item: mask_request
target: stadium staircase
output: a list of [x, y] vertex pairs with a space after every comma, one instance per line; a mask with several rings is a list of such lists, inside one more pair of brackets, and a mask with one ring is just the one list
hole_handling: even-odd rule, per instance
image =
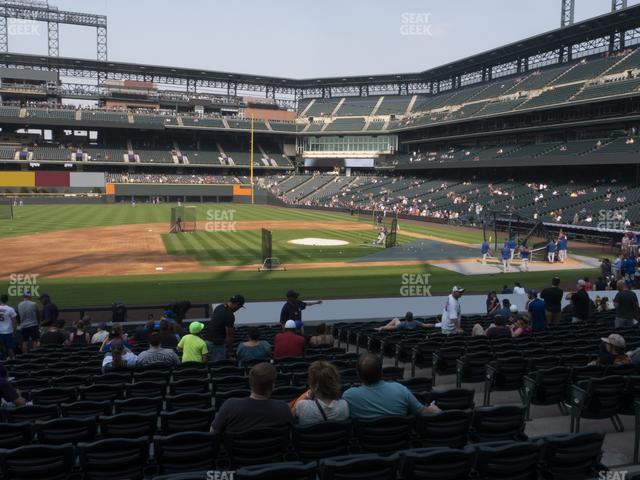
[[417, 95], [413, 95], [404, 113], [405, 116], [407, 116], [411, 113], [414, 106], [417, 101], [418, 97]]
[[298, 115], [301, 117], [305, 117], [307, 112], [314, 104], [316, 100], [317, 99], [312, 99], [306, 106], [303, 111]]
[[375, 116], [380, 106], [383, 102], [385, 97], [384, 96], [380, 96], [372, 111], [370, 112], [369, 116], [371, 117]]
[[346, 98], [342, 97], [336, 106], [331, 113], [330, 116], [333, 117], [337, 116], [338, 112], [343, 104], [345, 103], [346, 99]]

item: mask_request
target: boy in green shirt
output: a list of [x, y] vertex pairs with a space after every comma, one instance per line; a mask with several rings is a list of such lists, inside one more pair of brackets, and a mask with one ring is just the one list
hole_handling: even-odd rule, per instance
[[190, 333], [181, 338], [177, 346], [178, 350], [182, 353], [182, 363], [189, 362], [207, 363], [208, 357], [208, 349], [205, 341], [197, 335], [204, 329], [204, 324], [196, 321], [191, 323], [189, 326], [189, 331]]

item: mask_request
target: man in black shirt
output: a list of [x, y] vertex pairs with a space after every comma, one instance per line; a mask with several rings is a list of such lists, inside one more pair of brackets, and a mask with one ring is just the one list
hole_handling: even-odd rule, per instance
[[299, 293], [293, 290], [289, 290], [286, 295], [287, 300], [281, 309], [280, 322], [283, 328], [288, 319], [295, 321], [297, 330], [302, 331], [303, 327], [302, 318], [302, 310], [306, 309], [306, 307], [321, 304], [323, 300], [309, 301], [306, 302], [299, 300]]
[[211, 362], [219, 361], [224, 359], [233, 352], [233, 344], [235, 317], [234, 313], [239, 309], [244, 307], [245, 301], [243, 295], [234, 295], [230, 300], [225, 303], [218, 305], [213, 311], [207, 330], [207, 338], [210, 343], [209, 348], [209, 358]]
[[584, 279], [579, 279], [577, 285], [577, 291], [572, 294], [571, 298], [573, 305], [573, 316], [572, 323], [586, 322], [589, 317], [590, 299], [585, 287], [586, 283]]
[[288, 405], [283, 401], [269, 399], [274, 388], [277, 375], [275, 367], [269, 363], [256, 364], [249, 372], [249, 380], [251, 391], [250, 397], [242, 398], [233, 398], [226, 400], [217, 414], [210, 430], [215, 433], [229, 433], [248, 432], [263, 429], [282, 429], [284, 434], [288, 435], [287, 430], [292, 427], [294, 420]]
[[614, 320], [615, 324], [615, 328], [632, 327], [640, 312], [637, 295], [631, 290], [629, 288], [623, 280], [617, 281], [618, 292], [614, 298], [614, 303], [616, 315]]
[[552, 280], [552, 285], [541, 292], [540, 297], [545, 301], [547, 321], [547, 326], [557, 325], [560, 323], [561, 317], [561, 304], [563, 296], [563, 290], [559, 287], [560, 281], [560, 277], [554, 277]]

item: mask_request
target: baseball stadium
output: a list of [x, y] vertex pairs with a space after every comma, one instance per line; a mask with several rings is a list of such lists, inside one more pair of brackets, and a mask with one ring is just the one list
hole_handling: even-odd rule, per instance
[[[491, 2], [455, 11], [455, 16], [503, 15], [496, 26], [474, 22], [470, 36], [496, 36], [490, 49], [467, 43], [424, 71], [429, 51], [445, 28], [408, 0], [362, 15], [393, 24], [394, 32], [372, 32], [323, 15], [325, 34], [364, 35], [363, 49], [377, 49], [382, 38], [400, 59], [409, 40], [426, 58], [413, 55], [411, 73], [392, 73], [393, 58], [376, 62], [386, 73], [372, 74], [341, 57], [340, 46], [325, 36], [317, 42], [335, 58], [335, 64], [319, 65], [311, 57], [271, 62], [269, 74], [255, 70], [250, 43], [265, 40], [258, 29], [247, 28], [247, 38], [226, 42], [242, 72], [227, 70], [222, 60], [193, 53], [187, 32], [179, 31], [168, 48], [161, 28], [177, 12], [159, 3], [157, 13], [100, 1], [0, 0], [0, 437], [0, 480], [390, 479], [504, 479], [640, 479], [640, 2], [621, 0], [601, 1], [596, 11], [578, 19], [582, 0], [540, 1], [541, 18], [553, 18], [554, 28], [536, 27], [528, 36], [505, 25], [521, 14]], [[191, 0], [180, 3], [215, 14], [221, 30], [235, 8], [261, 8], [252, 0], [234, 6]], [[136, 31], [130, 22], [138, 14], [151, 44], [131, 42], [112, 60], [107, 43]], [[274, 29], [290, 13], [282, 3], [263, 21]], [[194, 67], [158, 63], [163, 47]], [[89, 48], [90, 56], [69, 55], [66, 51]]]

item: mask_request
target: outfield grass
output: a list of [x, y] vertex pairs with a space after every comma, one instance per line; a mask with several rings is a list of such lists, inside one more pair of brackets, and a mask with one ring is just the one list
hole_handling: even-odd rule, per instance
[[[165, 274], [118, 277], [94, 277], [78, 279], [38, 279], [39, 292], [48, 291], [60, 307], [109, 305], [116, 299], [130, 304], [153, 303], [161, 304], [186, 299], [196, 302], [219, 301], [239, 292], [244, 294], [250, 301], [280, 299], [289, 288], [299, 289], [307, 297], [337, 298], [400, 295], [402, 274], [430, 273], [431, 294], [448, 293], [452, 285], [462, 285], [472, 292], [482, 293], [518, 281], [526, 287], [545, 287], [555, 272], [495, 274], [479, 276], [468, 276], [426, 265], [406, 267], [356, 267], [351, 268], [292, 270], [283, 272], [238, 271], [188, 274]], [[123, 204], [105, 205], [28, 205], [15, 209], [16, 218], [12, 221], [0, 221], [0, 237], [74, 228], [149, 223], [168, 223], [171, 205]], [[284, 263], [345, 260], [374, 253], [376, 249], [356, 246], [358, 241], [373, 240], [374, 231], [298, 231], [274, 231], [275, 242], [274, 255], [281, 257]], [[260, 257], [258, 231], [237, 231], [232, 239], [203, 232], [173, 236], [165, 240], [169, 252], [195, 256], [205, 264], [223, 264], [256, 263]], [[332, 220], [358, 222], [357, 218], [346, 214], [262, 206], [206, 204], [196, 206], [198, 220], [208, 220], [221, 212], [237, 221], [276, 220], [293, 220], [313, 222]], [[411, 240], [401, 233], [407, 231], [471, 243], [480, 243], [483, 231], [444, 225], [401, 221], [399, 241]], [[347, 257], [336, 252], [342, 251], [327, 248], [291, 246], [285, 241], [308, 236], [353, 240]], [[596, 269], [557, 273], [570, 285], [580, 276], [598, 276]], [[8, 291], [8, 279], [0, 279], [0, 291]], [[3, 252], [4, 255], [30, 255], [34, 252]], [[42, 253], [56, 245], [43, 245]]]
[[[346, 261], [367, 256], [380, 251], [380, 247], [375, 247], [370, 244], [377, 238], [377, 231], [310, 230], [273, 230], [272, 239], [273, 254], [284, 264], [305, 263], [313, 262], [317, 263]], [[241, 230], [237, 231], [199, 232], [162, 235], [168, 254], [194, 256], [202, 265], [243, 265], [260, 263], [262, 238], [260, 230]], [[347, 241], [349, 245], [335, 246], [312, 246], [292, 244], [288, 241], [302, 238], [317, 238]], [[399, 244], [407, 243], [415, 239], [399, 234], [397, 240]]]

